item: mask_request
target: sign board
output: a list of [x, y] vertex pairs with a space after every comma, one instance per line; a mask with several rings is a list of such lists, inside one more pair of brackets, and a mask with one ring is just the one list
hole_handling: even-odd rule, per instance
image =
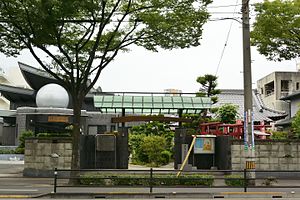
[[197, 137], [196, 140], [194, 147], [194, 154], [214, 154], [215, 152], [215, 137]]
[[96, 150], [99, 151], [115, 151], [116, 149], [116, 139], [115, 135], [109, 134], [98, 134], [100, 135], [96, 135]]
[[48, 122], [59, 122], [68, 123], [69, 121], [69, 117], [67, 116], [48, 116]]

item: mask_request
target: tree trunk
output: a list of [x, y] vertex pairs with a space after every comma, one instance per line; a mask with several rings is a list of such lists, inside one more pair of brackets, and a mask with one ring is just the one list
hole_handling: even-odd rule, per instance
[[72, 141], [72, 151], [71, 170], [72, 170], [70, 175], [71, 177], [69, 180], [69, 184], [75, 185], [79, 184], [79, 180], [80, 172], [78, 171], [76, 171], [80, 169], [80, 132], [81, 108], [81, 104], [75, 101], [79, 101], [73, 99], [73, 122]]

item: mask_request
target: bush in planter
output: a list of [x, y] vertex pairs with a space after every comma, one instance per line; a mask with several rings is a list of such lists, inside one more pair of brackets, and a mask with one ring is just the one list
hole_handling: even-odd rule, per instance
[[106, 184], [105, 185], [105, 180], [102, 176], [94, 174], [95, 175], [90, 174], [92, 175], [84, 175], [80, 177], [80, 184], [83, 185], [94, 185], [105, 186]]
[[180, 178], [180, 185], [188, 185], [203, 186], [207, 186], [211, 187], [213, 185], [214, 181], [214, 177], [211, 175], [206, 175], [202, 174], [198, 175], [196, 174], [192, 174], [190, 175], [186, 175]]
[[[110, 174], [98, 173], [96, 174], [88, 174], [82, 175], [80, 180], [80, 184], [85, 185], [113, 186], [146, 186], [146, 187], [150, 186], [150, 180], [149, 174]], [[174, 174], [154, 174], [153, 179], [152, 185], [155, 186], [165, 185], [167, 186], [184, 185], [189, 186], [187, 185], [200, 186], [200, 185], [207, 186], [212, 186], [215, 178], [211, 175], [195, 174], [189, 174], [178, 177]]]
[[229, 186], [238, 186], [243, 187], [245, 183], [244, 181], [244, 177], [242, 175], [236, 174], [232, 174], [230, 175], [226, 175], [224, 176], [225, 182], [226, 185]]

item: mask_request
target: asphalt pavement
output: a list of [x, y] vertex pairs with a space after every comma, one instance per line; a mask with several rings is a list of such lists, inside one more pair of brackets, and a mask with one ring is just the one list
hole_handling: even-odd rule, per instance
[[[24, 161], [0, 161], [0, 198], [3, 199], [9, 198], [10, 199], [17, 199], [37, 197], [50, 198], [57, 198], [68, 199], [72, 198], [76, 199], [81, 198], [100, 198], [113, 199], [117, 198], [128, 199], [158, 198], [181, 199], [201, 199], [224, 198], [228, 199], [233, 198], [237, 200], [240, 198], [267, 199], [274, 199], [278, 198], [283, 199], [291, 198], [300, 200], [300, 188], [249, 188], [247, 193], [243, 193], [243, 188], [190, 188], [192, 187], [182, 188], [175, 187], [173, 188], [153, 188], [153, 192], [151, 195], [149, 188], [133, 187], [61, 187], [57, 188], [57, 194], [53, 195], [54, 187], [54, 182], [53, 178], [33, 178], [23, 177], [22, 173], [24, 166]], [[287, 186], [295, 185], [300, 186], [300, 181], [295, 181], [287, 180], [281, 183]], [[143, 169], [150, 169], [141, 166], [131, 165], [130, 169], [136, 170]], [[59, 184], [62, 186], [67, 186], [67, 180], [59, 180]], [[173, 165], [171, 164], [158, 169], [173, 169]]]

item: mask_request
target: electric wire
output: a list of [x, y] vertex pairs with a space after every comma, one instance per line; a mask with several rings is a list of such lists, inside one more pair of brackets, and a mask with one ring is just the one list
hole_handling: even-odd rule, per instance
[[[231, 21], [229, 29], [227, 35], [225, 43], [223, 48], [221, 54], [217, 67], [215, 74], [215, 76], [217, 76], [221, 63], [222, 60], [225, 52], [225, 50], [227, 46], [228, 42], [232, 27], [233, 21]], [[234, 15], [236, 14], [234, 14], [238, 5], [238, 0], [236, 2], [236, 7], [235, 5], [234, 10], [232, 18], [234, 18]]]

